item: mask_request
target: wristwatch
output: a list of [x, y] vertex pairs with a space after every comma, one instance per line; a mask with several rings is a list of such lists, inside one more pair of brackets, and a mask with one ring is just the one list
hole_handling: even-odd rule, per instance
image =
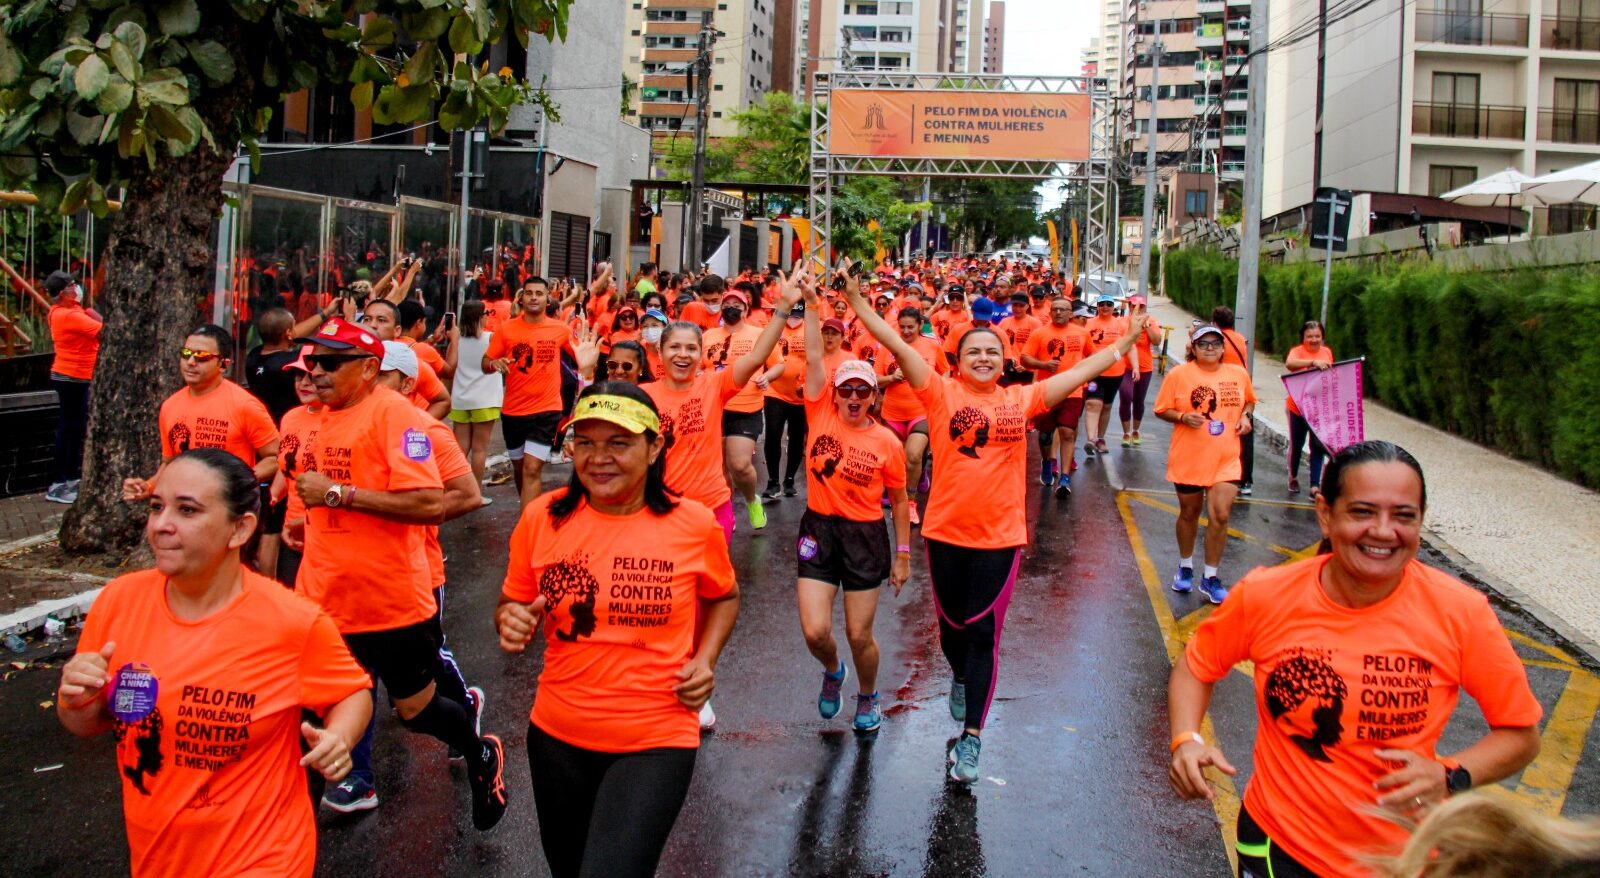
[[324, 504], [330, 508], [337, 508], [343, 504], [345, 497], [346, 486], [340, 483], [335, 483], [328, 488], [324, 495], [323, 500]]
[[1467, 769], [1452, 761], [1440, 760], [1446, 769], [1446, 782], [1448, 795], [1454, 795], [1468, 791], [1472, 788], [1473, 784], [1471, 774]]

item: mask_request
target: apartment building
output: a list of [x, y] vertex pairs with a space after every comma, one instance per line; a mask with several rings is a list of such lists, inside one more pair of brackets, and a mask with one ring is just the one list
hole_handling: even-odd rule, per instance
[[733, 114], [761, 100], [777, 81], [792, 80], [793, 62], [787, 54], [797, 49], [788, 29], [780, 37], [778, 27], [792, 28], [794, 0], [633, 0], [627, 9], [623, 47], [623, 73], [640, 86], [628, 119], [659, 135], [693, 131], [696, 124], [694, 94], [685, 68], [699, 56], [703, 17], [709, 12], [710, 26], [721, 33], [711, 51], [709, 137], [726, 137], [738, 133]]
[[[1121, 87], [1124, 108], [1122, 145], [1140, 183], [1151, 124], [1151, 83], [1155, 81], [1155, 133], [1159, 167], [1164, 175], [1178, 171], [1219, 173], [1223, 180], [1241, 180], [1243, 172], [1248, 80], [1247, 54], [1250, 36], [1250, 0], [1128, 0], [1123, 8]], [[1154, 75], [1152, 65], [1159, 58], [1159, 76]]]
[[798, 81], [809, 96], [811, 75], [819, 70], [827, 73], [842, 69], [842, 59], [848, 56], [854, 69], [905, 72], [1000, 72], [1003, 61], [1004, 2], [995, 0], [986, 6], [984, 0], [800, 0], [799, 45], [804, 47], [804, 68]]
[[[1600, 0], [1382, 0], [1352, 16], [1328, 23], [1324, 70], [1318, 76], [1316, 40], [1269, 55], [1264, 216], [1275, 216], [1308, 205], [1318, 184], [1361, 191], [1433, 196], [1508, 167], [1536, 176], [1600, 159]], [[1268, 35], [1287, 33], [1316, 15], [1315, 4], [1274, 4]], [[1582, 208], [1555, 208], [1537, 213], [1535, 222], [1552, 232], [1566, 231], [1593, 213]], [[1322, 127], [1318, 137], [1316, 107], [1322, 105]]]
[[1004, 50], [1005, 4], [1002, 0], [992, 0], [989, 5], [988, 12], [983, 24], [983, 73], [999, 74], [1004, 72]]
[[1109, 78], [1112, 89], [1119, 89], [1123, 66], [1124, 22], [1123, 16], [1126, 0], [1094, 0], [1099, 8], [1099, 31], [1095, 57], [1098, 75]]

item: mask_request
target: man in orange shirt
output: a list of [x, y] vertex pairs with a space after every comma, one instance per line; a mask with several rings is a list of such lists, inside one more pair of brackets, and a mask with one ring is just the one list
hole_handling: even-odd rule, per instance
[[83, 447], [88, 421], [90, 390], [103, 323], [97, 311], [80, 305], [82, 290], [74, 276], [64, 271], [55, 271], [46, 279], [45, 290], [57, 298], [47, 315], [54, 351], [50, 375], [52, 386], [58, 397], [59, 410], [49, 485], [45, 495], [48, 501], [69, 504], [76, 500], [81, 473]]
[[504, 324], [491, 340], [482, 362], [484, 372], [496, 371], [506, 376], [501, 425], [520, 500], [524, 506], [540, 493], [542, 468], [552, 458], [557, 441], [557, 430], [563, 413], [561, 354], [575, 356], [570, 328], [546, 315], [551, 293], [547, 282], [541, 277], [529, 277], [519, 296], [520, 317]]
[[[449, 392], [434, 369], [424, 361], [419, 372], [417, 387], [408, 398], [420, 409], [437, 419], [442, 419], [448, 414], [450, 407]], [[373, 299], [364, 307], [362, 324], [382, 341], [402, 341], [402, 313], [399, 306], [385, 299]]]
[[398, 304], [399, 330], [394, 339], [405, 344], [413, 349], [421, 363], [430, 367], [440, 381], [447, 386], [454, 374], [454, 370], [432, 344], [424, 341], [427, 323], [427, 310], [419, 301], [408, 299]]
[[[1031, 333], [1021, 356], [1022, 365], [1035, 371], [1035, 380], [1041, 382], [1056, 374], [1067, 371], [1083, 359], [1089, 342], [1087, 330], [1083, 326], [1089, 313], [1086, 308], [1074, 309], [1066, 298], [1057, 298], [1050, 305], [1051, 322]], [[1072, 466], [1074, 461], [1076, 429], [1084, 408], [1084, 392], [1078, 387], [1062, 402], [1034, 420], [1041, 456], [1041, 485], [1055, 485], [1057, 496], [1070, 496]]]
[[[1137, 379], [1138, 363], [1131, 355], [1118, 358], [1112, 366], [1085, 387], [1086, 396], [1084, 426], [1086, 438], [1085, 452], [1089, 459], [1108, 451], [1104, 436], [1110, 421], [1113, 404], [1120, 389], [1123, 375], [1132, 368]], [[1112, 344], [1126, 334], [1127, 323], [1115, 315], [1116, 299], [1102, 294], [1095, 303], [1096, 315], [1086, 324], [1091, 344], [1085, 355], [1091, 354]]]
[[[1009, 300], [1010, 314], [999, 322], [998, 326], [1003, 336], [1013, 351], [1021, 352], [1032, 333], [1042, 326], [1042, 321], [1032, 315], [1028, 297], [1025, 293], [1017, 292], [1010, 295]], [[1030, 383], [1034, 376], [1024, 369], [1019, 362], [1014, 360], [1007, 363], [1006, 383]]]
[[697, 300], [689, 301], [680, 308], [678, 319], [694, 323], [704, 331], [715, 327], [719, 322], [722, 297], [727, 288], [726, 282], [720, 275], [708, 274], [699, 281], [696, 287]]
[[316, 346], [305, 358], [324, 409], [310, 450], [319, 468], [299, 473], [295, 487], [305, 505], [304, 552], [296, 588], [327, 610], [356, 659], [383, 684], [400, 719], [409, 730], [439, 739], [465, 755], [472, 792], [473, 823], [480, 831], [492, 828], [504, 813], [507, 800], [503, 776], [503, 748], [499, 737], [477, 733], [470, 706], [447, 696], [438, 685], [443, 676], [432, 576], [426, 553], [426, 526], [438, 524], [446, 512], [443, 483], [427, 416], [378, 381], [384, 349], [375, 334], [335, 318], [304, 342]]

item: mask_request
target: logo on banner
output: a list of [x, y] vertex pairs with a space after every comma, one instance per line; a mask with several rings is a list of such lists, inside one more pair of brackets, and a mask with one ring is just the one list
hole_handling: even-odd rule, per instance
[[882, 109], [878, 104], [874, 103], [868, 107], [864, 117], [863, 127], [868, 130], [884, 130], [886, 127], [884, 120]]

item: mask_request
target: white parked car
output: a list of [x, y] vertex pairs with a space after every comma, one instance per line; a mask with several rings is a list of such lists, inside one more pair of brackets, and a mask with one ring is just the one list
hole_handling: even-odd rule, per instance
[[1014, 262], [1033, 262], [1038, 258], [1024, 249], [1006, 249], [997, 251], [987, 256], [991, 260], [1004, 260]]

